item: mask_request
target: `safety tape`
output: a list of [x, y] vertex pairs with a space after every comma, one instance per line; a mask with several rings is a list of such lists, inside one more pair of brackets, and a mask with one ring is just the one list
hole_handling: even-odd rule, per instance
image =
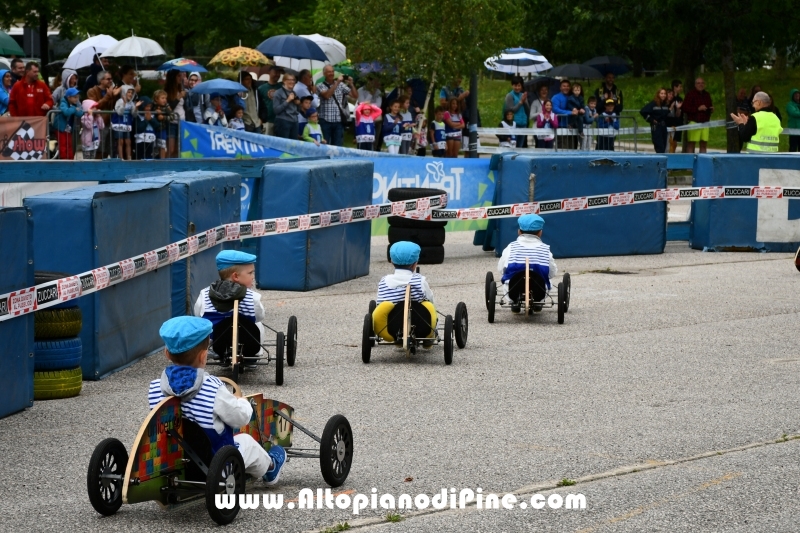
[[89, 271], [0, 295], [0, 322], [54, 306], [110, 287], [187, 258], [225, 242], [340, 226], [346, 224], [394, 216], [421, 220], [431, 218], [431, 210], [447, 207], [447, 194], [403, 201], [347, 208], [317, 213], [233, 223], [215, 227], [157, 249]]
[[[555, 130], [549, 128], [479, 128], [477, 132], [481, 133], [495, 135], [521, 135], [552, 136]], [[650, 124], [645, 124], [640, 127], [627, 127], [618, 129], [610, 128], [584, 128], [583, 135], [617, 136], [621, 135], [644, 134], [650, 132]], [[726, 120], [716, 120], [711, 122], [690, 124], [673, 127], [668, 127], [668, 131], [687, 131], [715, 127], [726, 126]], [[558, 136], [574, 136], [579, 134], [578, 130], [570, 128], [558, 128], [555, 131]]]

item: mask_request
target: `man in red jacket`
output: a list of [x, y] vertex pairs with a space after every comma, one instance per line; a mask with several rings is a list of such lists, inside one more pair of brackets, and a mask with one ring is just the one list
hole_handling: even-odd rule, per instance
[[14, 84], [9, 95], [9, 101], [8, 110], [12, 116], [19, 117], [25, 117], [46, 116], [47, 111], [51, 109], [53, 105], [53, 101], [51, 93], [48, 87], [44, 82], [39, 80], [39, 65], [35, 62], [30, 62], [26, 64], [24, 77]]
[[[705, 90], [705, 81], [701, 78], [697, 78], [695, 82], [695, 88], [688, 92], [683, 103], [682, 110], [689, 120], [689, 124], [709, 122], [714, 109], [709, 92]], [[706, 153], [709, 136], [709, 127], [687, 131], [687, 136], [686, 153], [694, 153], [695, 143], [699, 142], [699, 153]]]

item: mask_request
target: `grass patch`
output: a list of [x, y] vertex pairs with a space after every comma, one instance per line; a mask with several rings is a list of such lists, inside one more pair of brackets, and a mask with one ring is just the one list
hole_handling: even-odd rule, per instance
[[331, 527], [326, 528], [320, 531], [320, 533], [336, 533], [348, 530], [352, 528], [347, 522], [343, 522]]
[[389, 522], [396, 523], [401, 521], [405, 519], [400, 514], [396, 513], [388, 513], [386, 516], [386, 521]]
[[556, 486], [562, 487], [575, 485], [576, 481], [573, 480], [568, 478], [564, 478], [556, 484], [558, 485]]

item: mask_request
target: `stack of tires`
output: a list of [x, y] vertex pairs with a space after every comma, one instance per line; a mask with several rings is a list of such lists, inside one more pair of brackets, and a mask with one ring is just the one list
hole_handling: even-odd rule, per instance
[[[389, 243], [387, 250], [387, 259], [389, 259], [389, 250], [392, 244], [401, 241], [409, 241], [418, 244], [421, 248], [419, 264], [442, 264], [444, 259], [445, 226], [448, 221], [423, 221], [410, 219], [402, 217], [389, 217], [388, 221], [389, 225], [388, 235]], [[428, 188], [391, 188], [387, 195], [390, 202], [406, 201], [418, 198], [447, 194], [445, 190]]]
[[[34, 356], [34, 400], [42, 400], [66, 398], [76, 396], [80, 393], [82, 386], [82, 372], [81, 368], [82, 348], [81, 340], [78, 336], [82, 327], [82, 317], [80, 308], [73, 303], [65, 303], [60, 305], [34, 312], [34, 333], [35, 337]], [[35, 272], [35, 281], [37, 285], [65, 277], [70, 274], [47, 272]]]

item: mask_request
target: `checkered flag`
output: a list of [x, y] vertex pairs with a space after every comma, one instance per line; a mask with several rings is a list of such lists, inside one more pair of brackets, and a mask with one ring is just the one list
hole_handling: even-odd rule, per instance
[[20, 141], [26, 144], [30, 141], [30, 146], [35, 146], [34, 142], [35, 134], [34, 127], [24, 120], [15, 134], [2, 152], [2, 156], [6, 158], [10, 158], [14, 160], [41, 160], [44, 151], [33, 148], [29, 149], [15, 149], [16, 143]]

